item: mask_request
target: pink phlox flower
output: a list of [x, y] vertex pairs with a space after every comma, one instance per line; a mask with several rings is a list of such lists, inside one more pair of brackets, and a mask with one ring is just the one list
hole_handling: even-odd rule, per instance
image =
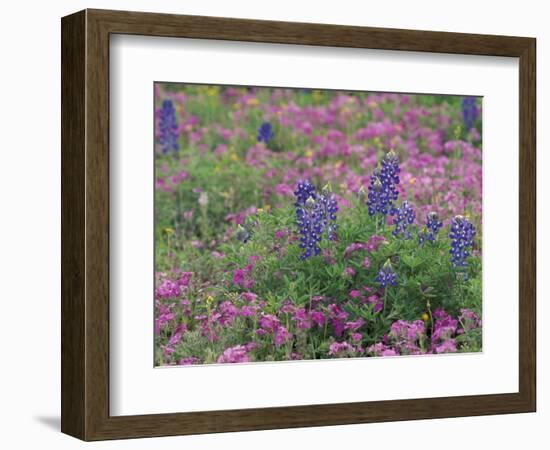
[[372, 295], [367, 298], [367, 303], [374, 305], [373, 312], [378, 312], [382, 310], [384, 305], [384, 302], [383, 298], [376, 294]]
[[214, 154], [218, 156], [227, 153], [228, 149], [228, 148], [227, 144], [221, 143], [217, 145], [214, 150]]
[[350, 244], [345, 250], [343, 255], [344, 259], [348, 259], [354, 252], [361, 250], [367, 250], [368, 248], [368, 244], [360, 242], [357, 242]]
[[187, 179], [189, 177], [189, 173], [186, 171], [181, 171], [175, 175], [174, 174], [171, 178], [172, 183], [175, 185], [176, 185]]
[[432, 343], [444, 341], [452, 338], [456, 334], [458, 326], [458, 320], [454, 319], [447, 313], [443, 310], [439, 308], [433, 312], [433, 316], [435, 320], [434, 326], [434, 330], [432, 334]]
[[161, 328], [176, 317], [176, 313], [172, 311], [174, 305], [173, 303], [169, 305], [159, 305], [159, 310], [157, 316], [155, 320], [155, 333], [160, 334]]
[[276, 331], [280, 324], [279, 319], [275, 316], [271, 314], [264, 314], [260, 317], [259, 324], [260, 326], [264, 331], [272, 333]]
[[287, 328], [283, 326], [279, 326], [276, 330], [274, 336], [274, 340], [276, 347], [279, 347], [289, 341], [292, 340], [293, 336], [287, 329]]
[[292, 300], [286, 299], [288, 300], [283, 301], [283, 303], [279, 310], [282, 313], [287, 313], [291, 314], [295, 312], [297, 308], [291, 301]]
[[356, 350], [354, 346], [345, 341], [341, 342], [333, 342], [329, 347], [329, 355], [334, 356], [341, 356], [344, 354], [352, 353], [353, 354]]
[[361, 317], [354, 321], [349, 321], [345, 323], [345, 329], [351, 331], [356, 331], [359, 329], [366, 323], [364, 319]]
[[256, 315], [257, 311], [257, 306], [252, 306], [246, 305], [241, 307], [239, 312], [240, 316], [245, 317], [252, 317]]
[[340, 306], [340, 305], [334, 303], [329, 305], [328, 306], [329, 312], [329, 316], [336, 319], [341, 320], [345, 320], [349, 317], [348, 313], [343, 310]]
[[389, 340], [393, 342], [395, 348], [399, 350], [400, 354], [411, 354], [415, 355], [421, 353], [420, 344], [425, 336], [425, 326], [424, 322], [420, 320], [410, 323], [403, 320], [398, 320], [391, 325], [389, 336]]
[[198, 358], [194, 357], [186, 357], [178, 361], [179, 366], [180, 365], [192, 365], [199, 364], [200, 360]]
[[242, 345], [235, 345], [237, 346], [227, 348], [218, 358], [217, 363], [237, 363], [250, 362], [250, 357], [249, 359], [247, 348]]
[[252, 206], [243, 211], [236, 213], [231, 213], [226, 215], [225, 219], [228, 221], [235, 223], [237, 225], [242, 225], [248, 216], [253, 215], [257, 213], [257, 208], [254, 206]]
[[378, 343], [372, 345], [367, 349], [368, 353], [372, 354], [374, 356], [395, 356], [399, 354], [395, 349], [386, 345], [382, 342], [378, 342]]
[[175, 346], [176, 345], [181, 341], [183, 334], [182, 332], [177, 332], [173, 334], [169, 341], [169, 345], [171, 346]]
[[465, 331], [470, 331], [477, 328], [480, 328], [482, 324], [481, 320], [477, 314], [472, 311], [464, 308], [460, 310], [459, 321], [463, 324]]
[[191, 279], [193, 275], [193, 272], [182, 272], [179, 278], [176, 283], [180, 288], [183, 287], [188, 287]]
[[[252, 269], [257, 262], [261, 259], [260, 256], [256, 255], [252, 255], [248, 257], [248, 261], [252, 267], [249, 268], [250, 271]], [[248, 265], [247, 267], [249, 267]]]
[[369, 239], [367, 243], [367, 250], [372, 253], [376, 251], [383, 243], [387, 242], [385, 237], [384, 236], [376, 235], [372, 235]]
[[172, 346], [168, 345], [161, 345], [161, 347], [163, 350], [163, 352], [164, 356], [169, 357], [175, 352], [175, 350]]
[[457, 351], [456, 343], [455, 339], [448, 339], [439, 344], [434, 346], [434, 352], [437, 353], [453, 353]]
[[255, 282], [251, 275], [252, 269], [253, 271], [254, 266], [253, 264], [249, 264], [242, 269], [238, 269], [234, 271], [233, 280], [233, 285], [240, 286], [246, 289], [250, 289], [254, 286]]
[[326, 322], [326, 318], [323, 312], [321, 311], [311, 311], [310, 315], [312, 320], [317, 326], [322, 327], [324, 326]]
[[294, 191], [292, 187], [290, 185], [283, 183], [278, 183], [275, 189], [276, 194], [280, 195], [281, 196], [292, 196]]
[[155, 291], [155, 297], [158, 299], [170, 299], [178, 297], [181, 293], [181, 287], [178, 283], [166, 278], [158, 285]]
[[238, 307], [233, 304], [232, 302], [227, 300], [220, 304], [219, 309], [221, 316], [218, 322], [223, 326], [229, 325], [233, 324], [240, 311]]
[[346, 312], [342, 310], [340, 306], [336, 304], [330, 304], [329, 307], [329, 316], [332, 318], [331, 322], [334, 332], [337, 337], [341, 337], [345, 329], [345, 322], [349, 316]]
[[307, 330], [311, 328], [312, 324], [312, 320], [310, 316], [306, 311], [305, 308], [296, 308], [293, 314], [293, 318], [296, 323], [297, 327], [302, 330]]
[[351, 277], [353, 277], [356, 273], [355, 269], [351, 267], [346, 267], [344, 271], [344, 275]]
[[241, 298], [250, 303], [251, 303], [256, 301], [258, 297], [257, 294], [250, 292], [245, 292], [241, 294]]
[[382, 351], [381, 356], [397, 356], [398, 354], [396, 350], [391, 348], [389, 348]]

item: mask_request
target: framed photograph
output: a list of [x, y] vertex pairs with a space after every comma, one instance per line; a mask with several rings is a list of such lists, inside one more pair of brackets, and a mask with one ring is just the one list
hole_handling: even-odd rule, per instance
[[96, 10], [87, 10], [62, 18], [62, 431], [85, 441], [526, 412], [536, 409], [536, 211], [535, 38], [529, 38]]

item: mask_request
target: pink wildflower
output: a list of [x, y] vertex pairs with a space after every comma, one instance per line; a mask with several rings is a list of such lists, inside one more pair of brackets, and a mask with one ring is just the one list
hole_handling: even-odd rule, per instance
[[218, 358], [217, 363], [238, 363], [249, 362], [251, 361], [248, 355], [248, 351], [246, 347], [241, 345], [238, 345], [233, 347], [227, 348]]
[[293, 335], [283, 326], [279, 326], [275, 332], [274, 339], [274, 340], [276, 347], [279, 347], [285, 343], [290, 341], [291, 340], [292, 340]]

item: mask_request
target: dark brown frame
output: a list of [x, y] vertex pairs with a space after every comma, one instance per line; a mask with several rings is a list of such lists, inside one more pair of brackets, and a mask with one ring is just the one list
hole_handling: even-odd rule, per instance
[[[536, 410], [536, 211], [536, 40], [532, 38], [281, 22], [99, 10], [85, 10], [63, 18], [62, 29], [62, 410], [61, 427], [63, 432], [85, 440], [128, 438], [346, 424], [526, 412]], [[519, 230], [520, 251], [519, 260], [519, 393], [316, 405], [222, 411], [130, 416], [109, 416], [109, 59], [109, 34], [127, 34], [360, 48], [515, 57], [519, 58], [520, 175]]]

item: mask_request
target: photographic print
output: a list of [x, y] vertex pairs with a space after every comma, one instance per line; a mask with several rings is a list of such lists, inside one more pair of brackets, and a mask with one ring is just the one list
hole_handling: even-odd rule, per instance
[[153, 147], [155, 167], [155, 276], [154, 311], [155, 366], [168, 366], [404, 356], [481, 352], [482, 340], [482, 98], [467, 96], [209, 85], [156, 82], [154, 88], [155, 141]]

